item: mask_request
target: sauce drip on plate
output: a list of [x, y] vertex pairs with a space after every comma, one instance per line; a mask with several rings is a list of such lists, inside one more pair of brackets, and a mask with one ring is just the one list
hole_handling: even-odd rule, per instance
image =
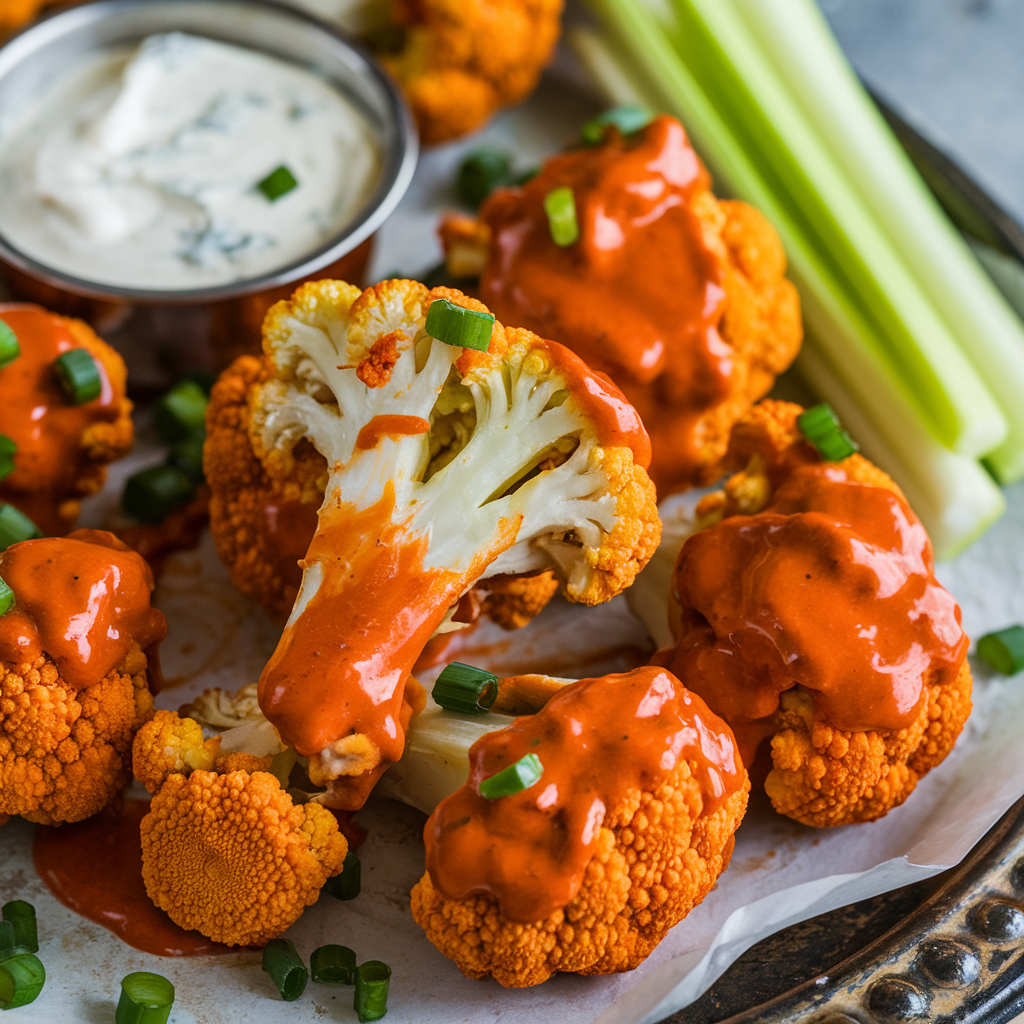
[[[633, 789], [655, 790], [680, 762], [688, 761], [700, 784], [703, 800], [699, 816], [709, 816], [743, 786], [746, 777], [729, 728], [667, 670], [647, 666], [628, 673], [578, 681], [564, 688], [536, 714], [516, 719], [511, 726], [480, 738], [470, 750], [470, 781], [438, 806], [425, 827], [426, 865], [436, 888], [453, 900], [483, 893], [497, 899], [506, 918], [523, 923], [537, 921], [569, 903], [578, 892], [607, 813], [622, 803]], [[515, 795], [488, 801], [478, 793], [479, 783], [533, 752], [543, 764], [543, 775], [535, 785]]]
[[31, 661], [45, 653], [53, 659], [64, 681], [81, 690], [100, 681], [125, 658], [134, 642], [146, 650], [166, 635], [166, 621], [162, 613], [149, 605], [154, 578], [146, 561], [107, 531], [78, 530], [64, 538], [45, 538], [15, 543], [0, 555], [0, 575], [15, 594], [15, 606], [0, 618], [0, 660], [13, 665]]
[[207, 955], [239, 951], [179, 927], [148, 898], [143, 880], [140, 824], [149, 809], [148, 801], [126, 800], [122, 811], [111, 809], [82, 822], [55, 827], [37, 826], [33, 848], [33, 857], [36, 870], [55, 898], [75, 912], [108, 929], [129, 945], [144, 952], [167, 957]]
[[[660, 116], [648, 127], [625, 140], [614, 131], [601, 147], [576, 149], [548, 160], [539, 175], [520, 189], [500, 189], [485, 203], [480, 216], [492, 229], [492, 254], [481, 280], [481, 298], [503, 322], [520, 325], [569, 346], [592, 367], [610, 375], [637, 409], [652, 436], [655, 460], [652, 475], [659, 484], [686, 476], [699, 465], [699, 417], [729, 394], [734, 371], [732, 349], [717, 332], [725, 297], [717, 256], [705, 245], [699, 220], [692, 207], [693, 198], [709, 189], [709, 179], [678, 121]], [[563, 185], [573, 189], [580, 239], [563, 248], [553, 242], [543, 202], [550, 190]]]
[[764, 732], [763, 723], [778, 709], [780, 692], [799, 684], [811, 691], [818, 708], [838, 730], [891, 731], [907, 727], [918, 714], [925, 684], [952, 682], [966, 656], [968, 641], [961, 628], [959, 606], [934, 577], [931, 545], [923, 526], [903, 499], [890, 489], [855, 482], [837, 464], [806, 464], [795, 467], [758, 515], [733, 515], [686, 540], [676, 569], [675, 584], [684, 610], [677, 648], [658, 656], [668, 668], [687, 681], [733, 726], [748, 765]]

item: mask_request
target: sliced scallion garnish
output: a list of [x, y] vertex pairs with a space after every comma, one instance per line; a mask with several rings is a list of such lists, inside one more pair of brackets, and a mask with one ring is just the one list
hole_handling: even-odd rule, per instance
[[[0, 615], [3, 615], [13, 607], [15, 603], [15, 598], [13, 592], [7, 583], [0, 577]], [[1, 944], [3, 939], [0, 939]]]
[[428, 311], [425, 327], [427, 333], [441, 342], [457, 347], [468, 348], [480, 351], [488, 351], [491, 334], [495, 319], [494, 315], [465, 308], [443, 298], [438, 298], [433, 300]]
[[361, 863], [357, 855], [349, 849], [346, 855], [341, 873], [328, 879], [322, 889], [339, 900], [350, 900], [355, 898], [359, 895], [361, 888]]
[[859, 447], [842, 428], [838, 419], [829, 405], [822, 403], [805, 410], [797, 419], [798, 427], [805, 437], [820, 453], [825, 460], [837, 462], [841, 461], [858, 451]]
[[26, 953], [0, 961], [0, 1009], [6, 1010], [29, 1004], [37, 998], [45, 983], [45, 970], [42, 963], [34, 954]]
[[544, 207], [548, 220], [552, 240], [560, 247], [570, 246], [578, 240], [580, 236], [573, 190], [567, 186], [560, 186], [548, 192], [544, 199]]
[[192, 500], [195, 495], [195, 486], [186, 474], [179, 468], [169, 465], [160, 465], [143, 470], [129, 477], [126, 482], [122, 500], [122, 507], [126, 513], [144, 523], [160, 523], [176, 508]]
[[308, 980], [308, 971], [292, 940], [272, 939], [263, 950], [262, 967], [271, 977], [283, 1000], [294, 1001], [302, 995]]
[[597, 145], [602, 141], [609, 126], [615, 126], [622, 135], [629, 135], [645, 127], [653, 118], [651, 111], [639, 105], [621, 105], [609, 109], [586, 122], [581, 129], [581, 138], [587, 145]]
[[0, 504], [0, 551], [4, 550], [11, 545], [29, 539], [37, 539], [42, 537], [42, 533], [33, 521], [13, 505], [7, 504]]
[[1004, 675], [1013, 675], [1024, 669], [1024, 626], [1014, 625], [980, 638], [977, 645], [977, 654], [991, 666]]
[[39, 951], [36, 913], [33, 905], [23, 900], [14, 900], [4, 904], [0, 911], [4, 923], [10, 923], [14, 929], [15, 945], [33, 954]]
[[456, 192], [460, 200], [469, 207], [475, 210], [494, 189], [509, 182], [511, 173], [511, 164], [508, 154], [492, 147], [481, 147], [469, 153], [460, 166], [456, 182]]
[[166, 1024], [175, 998], [175, 992], [173, 984], [163, 976], [150, 972], [140, 971], [128, 974], [121, 980], [121, 993], [115, 1014], [115, 1024]]
[[273, 202], [297, 187], [298, 181], [286, 166], [281, 165], [259, 182], [257, 187], [269, 201]]
[[199, 384], [191, 380], [181, 380], [159, 399], [154, 408], [154, 421], [158, 433], [164, 442], [171, 443], [181, 440], [203, 429], [208, 396]]
[[435, 702], [448, 711], [470, 714], [486, 713], [494, 703], [498, 693], [497, 676], [484, 670], [458, 662], [452, 662], [439, 674], [432, 691], [432, 696]]
[[93, 356], [85, 348], [74, 348], [62, 353], [55, 361], [54, 366], [61, 387], [75, 405], [81, 405], [94, 400], [100, 396], [102, 389], [102, 380], [98, 364]]
[[0, 921], [0, 960], [7, 958], [14, 952], [16, 944], [16, 935], [14, 925], [11, 921]]
[[21, 354], [20, 345], [13, 329], [4, 321], [0, 319], [0, 368], [5, 367], [16, 359]]
[[194, 484], [199, 485], [205, 481], [203, 466], [203, 450], [205, 439], [205, 433], [197, 433], [177, 442], [171, 446], [168, 454], [167, 463], [183, 472]]
[[310, 967], [312, 980], [319, 984], [340, 984], [349, 985], [354, 983], [356, 972], [356, 953], [349, 947], [331, 944], [316, 948], [311, 955]]
[[390, 979], [392, 974], [391, 968], [384, 962], [372, 959], [359, 966], [355, 975], [354, 1008], [360, 1022], [376, 1021], [382, 1019], [387, 1014], [387, 999]]
[[9, 475], [15, 470], [16, 466], [13, 458], [17, 451], [17, 445], [11, 438], [6, 435], [0, 434], [0, 481]]
[[485, 799], [492, 800], [516, 794], [529, 788], [537, 783], [543, 775], [543, 765], [538, 756], [531, 753], [524, 756], [516, 762], [494, 775], [482, 781], [479, 785], [479, 792]]

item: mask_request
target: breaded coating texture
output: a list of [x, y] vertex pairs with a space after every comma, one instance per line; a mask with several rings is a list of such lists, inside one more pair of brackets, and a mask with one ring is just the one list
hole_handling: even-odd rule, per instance
[[147, 675], [148, 665], [146, 655], [136, 644], [121, 664], [98, 683], [77, 691], [62, 679], [54, 662], [45, 655], [30, 663], [14, 666], [0, 665], [0, 815], [19, 815], [37, 823], [50, 825], [80, 821], [98, 812], [125, 788], [131, 779], [131, 749], [134, 732], [153, 714]]
[[348, 847], [332, 813], [316, 804], [295, 807], [274, 776], [264, 772], [233, 771], [224, 775], [198, 770], [189, 775], [171, 774], [152, 801], [150, 813], [142, 820], [143, 877], [149, 897], [180, 926], [227, 945], [258, 946], [281, 934], [316, 900], [326, 879], [341, 870]]
[[681, 762], [654, 793], [636, 789], [606, 817], [580, 891], [567, 906], [530, 925], [506, 921], [494, 899], [482, 895], [463, 900], [449, 900], [436, 889], [427, 872], [412, 890], [412, 914], [433, 944], [471, 978], [492, 976], [505, 987], [536, 986], [558, 971], [592, 975], [631, 970], [641, 963], [674, 925], [703, 900], [729, 862], [734, 844], [733, 834], [744, 814], [749, 790], [749, 780], [710, 817], [701, 817], [702, 794], [688, 762]]
[[430, 145], [454, 139], [482, 127], [497, 110], [525, 98], [534, 88], [559, 39], [562, 0], [396, 0], [393, 11], [394, 21], [405, 34], [404, 45], [398, 54], [382, 55], [385, 64], [400, 83], [410, 103], [423, 141]]
[[[798, 684], [780, 693], [778, 708], [766, 718], [746, 726], [770, 742], [771, 766], [764, 787], [777, 811], [810, 826], [823, 827], [875, 820], [908, 798], [921, 777], [947, 757], [970, 714], [972, 681], [969, 663], [964, 659], [953, 679], [938, 683], [934, 674], [923, 676], [923, 696], [914, 720], [903, 729], [850, 731], [834, 727], [810, 690]], [[796, 422], [803, 408], [793, 403], [765, 400], [748, 412], [734, 428], [724, 466], [736, 470], [720, 491], [703, 498], [696, 511], [702, 529], [731, 516], [756, 514], [767, 507], [777, 489], [788, 477], [792, 460], [815, 459]], [[888, 475], [857, 453], [837, 464], [850, 480], [890, 491], [904, 497]], [[655, 661], [673, 667], [673, 651], [658, 652]], [[686, 685], [708, 698], [699, 678], [690, 677]], [[677, 574], [676, 597], [684, 591], [685, 581]], [[739, 736], [742, 726], [731, 721]], [[862, 684], [851, 680], [851, 689]]]
[[531, 576], [498, 576], [490, 578], [477, 585], [473, 590], [482, 597], [480, 610], [505, 630], [514, 630], [527, 625], [548, 603], [558, 590], [558, 582], [551, 570]]
[[213, 768], [219, 744], [215, 741], [204, 741], [201, 725], [190, 718], [180, 718], [176, 713], [159, 709], [150, 720], [139, 730], [133, 741], [132, 756], [133, 774], [151, 794], [156, 793], [171, 774], [189, 774], [193, 769], [208, 770]]

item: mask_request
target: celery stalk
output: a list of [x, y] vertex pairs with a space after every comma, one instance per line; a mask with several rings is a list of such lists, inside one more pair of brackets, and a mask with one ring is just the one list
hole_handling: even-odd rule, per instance
[[567, 41], [602, 92], [605, 100], [612, 106], [635, 105], [654, 111], [662, 109], [665, 101], [655, 95], [648, 83], [640, 81], [630, 67], [627, 59], [600, 33], [586, 26], [578, 25], [567, 30]]
[[999, 403], [1009, 425], [1008, 439], [986, 459], [1004, 483], [1024, 477], [1024, 329], [929, 191], [851, 69], [814, 0], [723, 0], [724, 7], [732, 6], [758, 40], [763, 51], [880, 224], [959, 343]]
[[763, 175], [814, 248], [818, 258], [854, 298], [863, 317], [886, 343], [881, 353], [912, 386], [939, 440], [961, 454], [984, 455], [1003, 442], [1007, 432], [1006, 421], [992, 396], [874, 217], [781, 81], [740, 18], [718, 0], [674, 0], [679, 29], [671, 35], [679, 53], [707, 94], [714, 98], [733, 134], [758, 156]]

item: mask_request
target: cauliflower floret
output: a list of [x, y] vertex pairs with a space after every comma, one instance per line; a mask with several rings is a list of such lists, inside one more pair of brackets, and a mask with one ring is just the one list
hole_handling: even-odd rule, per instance
[[474, 588], [482, 597], [480, 611], [508, 631], [524, 627], [543, 609], [558, 590], [559, 584], [554, 572], [548, 571], [529, 576], [495, 576], [483, 581]]
[[285, 931], [314, 902], [327, 879], [341, 870], [349, 846], [330, 811], [314, 803], [296, 807], [274, 776], [262, 771], [234, 770], [222, 775], [196, 769], [188, 776], [171, 773], [154, 797], [141, 826], [143, 877], [149, 897], [178, 925], [229, 945], [261, 945]]
[[[426, 288], [411, 281], [390, 281], [363, 291], [341, 282], [310, 283], [271, 310], [266, 320], [263, 381], [250, 390], [248, 427], [252, 450], [270, 478], [287, 479], [312, 445], [331, 469], [315, 537], [305, 556], [303, 582], [280, 644], [260, 680], [260, 704], [286, 744], [310, 759], [310, 776], [318, 785], [369, 774], [400, 757], [404, 735], [403, 690], [416, 657], [448, 613], [479, 579], [554, 571], [570, 601], [600, 603], [626, 588], [657, 546], [659, 528], [653, 488], [643, 468], [650, 450], [639, 418], [617, 390], [561, 346], [494, 322], [488, 353], [437, 342], [424, 331], [428, 307], [439, 299], [486, 314], [485, 307], [453, 290]], [[218, 460], [209, 459], [206, 470], [216, 497]]]
[[[105, 484], [107, 464], [126, 455], [133, 445], [132, 403], [126, 396], [126, 369], [122, 356], [100, 339], [85, 322], [52, 314], [35, 305], [0, 305], [0, 314], [19, 338], [21, 354], [0, 370], [0, 403], [5, 409], [3, 432], [15, 442], [14, 470], [0, 481], [0, 502], [8, 502], [24, 512], [47, 535], [65, 534], [72, 526], [80, 511], [80, 498], [97, 492]], [[99, 364], [104, 381], [101, 397], [76, 407], [59, 387], [52, 364], [61, 350], [60, 346], [86, 349]]]
[[191, 718], [181, 718], [172, 711], [160, 710], [138, 732], [133, 740], [132, 755], [133, 774], [150, 793], [156, 793], [170, 774], [188, 774], [193, 770], [209, 770], [213, 768], [219, 749], [219, 740], [204, 740], [201, 726]]
[[50, 825], [83, 820], [98, 812], [126, 787], [131, 778], [130, 761], [133, 734], [153, 714], [146, 654], [135, 644], [122, 663], [99, 682], [78, 691], [62, 679], [54, 662], [47, 655], [17, 666], [0, 664], [0, 815], [20, 815], [34, 822]]
[[[501, 730], [485, 732], [467, 717], [436, 712], [434, 723], [417, 723], [409, 738], [419, 775], [429, 774], [442, 795], [460, 773], [465, 785], [439, 804], [425, 827], [428, 870], [412, 892], [412, 914], [433, 944], [470, 977], [492, 976], [510, 988], [539, 984], [558, 971], [594, 975], [634, 969], [650, 954], [667, 932], [706, 896], [731, 858], [734, 832], [745, 812], [749, 785], [727, 726], [668, 674], [654, 668], [555, 686], [543, 709]], [[480, 783], [526, 750], [536, 754], [544, 768], [538, 783], [517, 794], [485, 800], [479, 792]], [[697, 729], [706, 742], [690, 745], [680, 738]], [[641, 750], [647, 728], [659, 734], [646, 753]], [[468, 892], [455, 897], [442, 890], [453, 881]], [[675, 736], [667, 764], [663, 732]], [[476, 730], [480, 737], [466, 755], [464, 745]], [[425, 756], [432, 745], [433, 763]]]
[[[685, 543], [722, 523], [722, 530], [738, 522], [736, 517], [809, 515], [805, 542], [808, 552], [833, 541], [817, 533], [813, 518], [826, 511], [815, 506], [785, 505], [776, 513], [777, 496], [809, 467], [822, 464], [795, 422], [803, 409], [791, 403], [764, 400], [737, 422], [724, 465], [735, 470], [720, 490], [702, 498], [692, 517], [666, 538], [656, 575], [639, 582], [630, 604], [658, 640], [665, 640], [665, 606], [669, 606], [672, 636], [654, 660], [681, 674], [736, 730], [746, 762], [752, 765], [761, 743], [767, 741], [772, 761], [764, 787], [777, 811], [809, 825], [823, 827], [877, 819], [906, 800], [920, 777], [947, 756], [971, 711], [971, 676], [956, 603], [932, 580], [926, 587], [912, 622], [931, 622], [935, 637], [942, 640], [935, 665], [929, 656], [914, 662], [914, 643], [894, 667], [907, 695], [917, 686], [921, 692], [910, 721], [899, 728], [839, 728], [824, 708], [826, 681], [820, 676], [801, 677], [799, 666], [807, 653], [794, 638], [781, 634], [789, 657], [789, 684], [778, 693], [746, 685], [747, 699], [738, 703], [728, 696], [701, 653], [717, 643], [739, 643], [730, 623], [700, 597], [698, 609], [691, 602], [695, 586], [704, 589], [694, 577], [693, 548]], [[835, 572], [834, 586], [851, 605], [868, 592], [876, 603], [865, 608], [858, 633], [860, 640], [888, 632], [880, 603], [898, 594], [908, 579], [929, 577], [933, 560], [926, 536], [892, 478], [856, 453], [836, 465], [839, 479], [896, 494], [900, 500], [894, 520], [899, 526], [898, 540], [882, 546], [877, 537], [860, 536], [861, 523], [855, 516], [848, 524], [838, 511], [827, 512], [872, 569], [859, 584], [825, 557], [821, 572]], [[773, 590], [753, 578], [745, 585], [754, 602], [744, 614], [775, 623], [778, 618]], [[864, 681], [844, 685], [845, 692], [869, 698]], [[881, 713], [874, 705], [851, 712], [864, 721]], [[774, 662], [767, 643], [761, 657], [766, 667]], [[729, 538], [715, 534], [720, 557]], [[662, 569], [670, 562], [676, 565], [674, 581]], [[760, 564], [762, 557], [750, 551], [747, 564]], [[844, 647], [850, 639], [835, 635], [834, 642]], [[744, 639], [753, 658], [753, 638]], [[808, 565], [807, 580], [817, 572]], [[819, 617], [818, 629], [829, 629]]]
[[385, 64], [402, 86], [415, 115], [423, 142], [433, 144], [447, 141], [481, 128], [498, 109], [522, 100], [532, 91], [559, 38], [562, 0], [397, 0], [394, 6], [394, 23], [405, 35], [399, 52], [381, 54]]

